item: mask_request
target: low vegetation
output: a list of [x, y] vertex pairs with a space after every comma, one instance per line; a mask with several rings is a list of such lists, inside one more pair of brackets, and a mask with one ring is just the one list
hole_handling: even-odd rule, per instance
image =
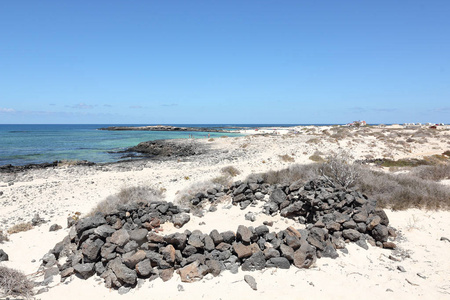
[[321, 175], [331, 182], [336, 183], [346, 188], [353, 186], [360, 176], [360, 166], [352, 162], [353, 158], [348, 152], [342, 151], [331, 155], [327, 157], [326, 161], [320, 166], [319, 170]]
[[234, 177], [242, 173], [239, 170], [233, 166], [227, 166], [223, 168], [222, 167], [221, 171], [223, 174], [228, 175], [232, 177]]
[[450, 209], [450, 187], [449, 187], [434, 181], [450, 178], [450, 165], [446, 164], [420, 166], [405, 174], [391, 174], [373, 170], [368, 166], [362, 166], [358, 164], [351, 163], [351, 159], [342, 154], [337, 154], [327, 158], [327, 161], [321, 165], [316, 164], [302, 165], [295, 164], [286, 169], [251, 175], [247, 179], [260, 178], [270, 184], [289, 184], [298, 180], [306, 182], [319, 176], [324, 176], [330, 180], [343, 186], [359, 189], [363, 193], [377, 200], [379, 208], [390, 208], [396, 210], [412, 208], [439, 209]]
[[417, 177], [412, 174], [401, 174], [395, 175], [371, 170], [366, 168], [361, 168], [361, 175], [356, 183], [356, 187], [369, 196], [377, 200], [380, 207], [385, 208], [390, 208], [397, 210], [412, 208], [441, 209], [450, 209], [450, 187], [428, 180]]
[[10, 268], [4, 266], [0, 266], [0, 289], [1, 297], [7, 297], [9, 296], [30, 298], [33, 294], [33, 290], [34, 286], [33, 282], [28, 279], [25, 274], [20, 271]]
[[15, 225], [11, 227], [7, 230], [8, 234], [13, 234], [21, 232], [24, 232], [32, 229], [33, 227], [31, 223], [29, 222], [25, 222], [27, 223], [20, 223]]
[[193, 205], [190, 201], [198, 196], [198, 194], [203, 193], [210, 189], [214, 189], [219, 190], [221, 185], [222, 184], [214, 183], [211, 181], [204, 181], [195, 183], [184, 189], [178, 192], [176, 198], [174, 202], [175, 203], [180, 206], [190, 208], [190, 212], [195, 215], [201, 215], [204, 207], [204, 202], [203, 204]]
[[3, 230], [0, 230], [0, 243], [2, 243], [6, 241], [9, 241], [9, 239], [7, 235], [7, 234], [4, 233]]
[[130, 187], [121, 189], [121, 191], [115, 195], [109, 196], [104, 200], [99, 203], [90, 213], [89, 215], [93, 215], [98, 212], [104, 214], [108, 214], [114, 212], [118, 207], [128, 205], [135, 203], [148, 203], [154, 201], [159, 201], [163, 200], [163, 190], [156, 190], [149, 187], [141, 186], [134, 187]]
[[323, 153], [319, 151], [315, 151], [315, 153], [308, 158], [313, 161], [318, 163], [322, 163], [325, 162], [325, 159], [322, 157]]
[[280, 159], [284, 162], [293, 162], [296, 160], [293, 157], [287, 154], [283, 155], [279, 155]]
[[260, 178], [264, 180], [265, 183], [274, 184], [289, 184], [296, 181], [301, 180], [305, 181], [311, 180], [317, 177], [319, 173], [319, 166], [316, 164], [308, 164], [306, 165], [294, 164], [288, 167], [288, 168], [276, 171], [269, 171], [265, 173], [253, 174], [248, 176], [247, 180]]

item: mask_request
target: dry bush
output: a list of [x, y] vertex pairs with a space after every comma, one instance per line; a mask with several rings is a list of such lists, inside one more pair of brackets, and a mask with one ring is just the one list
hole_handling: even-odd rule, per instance
[[319, 144], [320, 142], [321, 141], [317, 138], [312, 138], [307, 141], [306, 142], [306, 143], [311, 144]]
[[234, 177], [242, 173], [239, 170], [233, 166], [229, 166], [222, 168], [221, 171], [224, 174], [228, 175], [232, 177]]
[[411, 171], [411, 175], [418, 177], [422, 179], [430, 180], [434, 181], [438, 181], [446, 179], [450, 179], [450, 164], [438, 164], [440, 165], [426, 166], [420, 166], [416, 168], [415, 168]]
[[197, 205], [193, 205], [191, 200], [197, 197], [195, 196], [200, 193], [205, 193], [209, 189], [214, 189], [218, 190], [221, 189], [220, 184], [213, 183], [212, 181], [205, 181], [203, 182], [197, 182], [186, 188], [178, 192], [174, 202], [175, 203], [181, 206], [190, 208], [190, 212], [195, 215], [200, 216], [202, 215], [202, 211], [204, 207], [204, 202]]
[[229, 186], [231, 185], [232, 181], [231, 177], [228, 175], [222, 175], [224, 176], [220, 176], [214, 177], [211, 181], [212, 183], [217, 184], [228, 187]]
[[293, 162], [296, 160], [293, 157], [287, 154], [283, 155], [279, 155], [280, 159], [285, 162]]
[[321, 163], [325, 162], [325, 159], [320, 155], [323, 155], [323, 153], [319, 151], [315, 151], [309, 158], [311, 160], [315, 162]]
[[360, 170], [361, 174], [355, 186], [364, 193], [378, 201], [379, 206], [385, 208], [390, 208], [397, 210], [412, 208], [441, 209], [450, 209], [450, 188], [441, 184], [426, 180], [407, 174], [394, 175], [361, 168]]
[[28, 279], [25, 274], [20, 271], [2, 266], [0, 266], [0, 290], [2, 294], [1, 296], [12, 296], [17, 297], [17, 296], [29, 298], [33, 295], [33, 289], [34, 285], [33, 282]]
[[104, 200], [99, 203], [88, 215], [94, 215], [99, 212], [103, 214], [108, 214], [117, 210], [119, 206], [124, 206], [135, 203], [148, 203], [154, 201], [159, 201], [163, 200], [163, 190], [158, 191], [153, 189], [149, 187], [139, 186], [134, 187], [124, 188], [117, 194], [109, 196]]
[[247, 177], [247, 180], [251, 180], [259, 178], [263, 179], [265, 183], [272, 184], [290, 184], [296, 181], [301, 180], [305, 181], [311, 180], [315, 178], [319, 175], [318, 168], [318, 164], [308, 164], [306, 165], [294, 164], [285, 169], [277, 171], [269, 171], [265, 173], [252, 174]]
[[359, 165], [352, 163], [353, 158], [348, 152], [344, 151], [340, 151], [327, 157], [326, 161], [320, 167], [320, 172], [322, 176], [326, 178], [329, 182], [333, 183], [337, 183], [345, 188], [352, 186], [359, 177], [360, 169]]
[[2, 243], [6, 241], [10, 241], [9, 240], [8, 236], [4, 233], [3, 234], [3, 230], [0, 230], [0, 243]]
[[13, 226], [7, 230], [8, 234], [12, 234], [26, 231], [31, 230], [33, 227], [31, 223], [29, 222], [25, 222], [27, 223], [20, 223]]
[[209, 138], [208, 140], [209, 142], [213, 142], [214, 140], [214, 138]]

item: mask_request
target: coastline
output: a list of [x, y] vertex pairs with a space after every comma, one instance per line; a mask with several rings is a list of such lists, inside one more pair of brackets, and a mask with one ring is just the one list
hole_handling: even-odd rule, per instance
[[[89, 166], [62, 166], [4, 174], [0, 173], [1, 229], [5, 230], [12, 225], [30, 220], [37, 213], [48, 222], [29, 231], [10, 235], [10, 241], [0, 245], [10, 256], [10, 261], [3, 264], [22, 270], [28, 274], [36, 272], [42, 256], [68, 233], [66, 226], [68, 216], [78, 212], [84, 217], [96, 204], [125, 187], [147, 186], [164, 191], [166, 201], [175, 201], [180, 192], [192, 185], [220, 176], [222, 167], [233, 166], [242, 173], [232, 180], [242, 180], [250, 174], [286, 168], [295, 163], [304, 164], [313, 163], [310, 157], [319, 151], [324, 156], [341, 148], [350, 150], [356, 159], [389, 157], [393, 159], [406, 158], [418, 158], [441, 153], [449, 149], [449, 145], [444, 137], [449, 131], [427, 132], [423, 138], [420, 132], [392, 128], [352, 128], [345, 132], [333, 131], [332, 126], [308, 127], [279, 128], [279, 134], [269, 127], [266, 131], [250, 130], [246, 136], [222, 138], [186, 140], [209, 150], [197, 155], [164, 159], [147, 159]], [[225, 272], [219, 276], [189, 284], [181, 283], [177, 275], [167, 282], [158, 279], [124, 295], [109, 291], [93, 277], [86, 281], [76, 278], [67, 284], [59, 284], [37, 297], [43, 299], [55, 299], [67, 294], [77, 299], [81, 296], [100, 298], [130, 298], [152, 293], [162, 299], [189, 298], [206, 298], [240, 299], [257, 296], [262, 299], [277, 297], [294, 298], [300, 294], [307, 298], [342, 298], [351, 299], [370, 289], [369, 300], [380, 297], [415, 298], [438, 298], [445, 295], [445, 280], [450, 274], [450, 265], [444, 258], [449, 245], [439, 240], [441, 236], [450, 236], [450, 215], [448, 211], [430, 212], [422, 210], [410, 210], [398, 212], [387, 210], [392, 225], [402, 233], [403, 239], [398, 242], [401, 251], [409, 252], [410, 257], [398, 263], [387, 258], [392, 252], [374, 247], [365, 250], [354, 245], [347, 245], [348, 254], [343, 253], [335, 260], [321, 258], [313, 269], [267, 269], [263, 272], [240, 272], [236, 274]], [[190, 222], [180, 230], [234, 230], [238, 225], [257, 226], [270, 218], [258, 213], [255, 222], [247, 221], [239, 207], [226, 208], [225, 204], [214, 213], [208, 213], [202, 218], [192, 216]], [[274, 222], [273, 230], [282, 230], [297, 224], [277, 216], [269, 219]], [[243, 280], [244, 273], [252, 275], [258, 281], [258, 291], [251, 290]], [[56, 232], [48, 232], [49, 226], [56, 223], [62, 225], [64, 229]], [[166, 223], [163, 233], [168, 234], [177, 229]], [[408, 271], [404, 274], [396, 269], [400, 264]], [[293, 158], [294, 162], [282, 159], [286, 155]], [[178, 290], [178, 284], [183, 284], [184, 292]], [[404, 142], [413, 134], [413, 142]], [[418, 277], [416, 273], [422, 274], [429, 279]], [[408, 283], [405, 278], [418, 285], [414, 286]], [[397, 136], [399, 130], [407, 135]], [[388, 130], [381, 136], [380, 131]], [[81, 295], [72, 291], [80, 290]], [[257, 213], [257, 208], [251, 208]]]

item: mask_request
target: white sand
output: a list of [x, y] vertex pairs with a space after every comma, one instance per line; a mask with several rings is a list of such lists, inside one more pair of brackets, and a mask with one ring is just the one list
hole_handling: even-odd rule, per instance
[[[337, 139], [323, 133], [324, 129], [330, 131], [331, 127], [310, 127], [287, 128], [278, 129], [279, 134], [273, 134], [273, 130], [266, 136], [253, 134], [237, 138], [220, 138], [212, 142], [200, 141], [214, 148], [216, 153], [185, 161], [147, 162], [135, 165], [124, 164], [122, 169], [116, 166], [63, 168], [31, 171], [14, 175], [0, 174], [0, 191], [5, 192], [0, 198], [0, 228], [5, 230], [15, 224], [30, 221], [35, 212], [50, 222], [26, 232], [10, 235], [10, 241], [0, 244], [0, 248], [9, 254], [9, 261], [1, 264], [32, 274], [37, 271], [44, 254], [67, 235], [68, 229], [52, 232], [47, 231], [51, 224], [57, 223], [66, 227], [67, 216], [78, 211], [85, 215], [99, 202], [124, 187], [143, 185], [166, 189], [166, 201], [174, 201], [176, 194], [194, 183], [205, 181], [220, 175], [222, 167], [232, 165], [243, 173], [234, 179], [243, 179], [251, 173], [285, 168], [293, 163], [284, 161], [279, 157], [286, 154], [294, 158], [296, 163], [310, 163], [309, 157], [317, 151], [327, 154], [340, 148], [350, 150], [357, 160], [370, 157], [421, 157], [425, 155], [439, 154], [450, 148], [447, 137], [449, 131], [440, 131], [432, 136], [413, 138], [419, 141], [426, 139], [425, 143], [413, 142], [405, 145], [397, 143], [405, 137], [395, 138], [395, 130], [375, 136], [359, 131], [350, 138]], [[371, 247], [365, 250], [353, 244], [347, 245], [348, 255], [340, 252], [340, 257], [334, 260], [325, 258], [319, 259], [313, 269], [267, 269], [263, 271], [231, 273], [226, 271], [216, 278], [209, 275], [199, 282], [187, 284], [181, 282], [178, 274], [166, 283], [160, 279], [148, 282], [124, 295], [105, 288], [103, 282], [95, 276], [86, 281], [76, 278], [69, 283], [57, 284], [46, 292], [35, 297], [42, 299], [115, 299], [142, 298], [175, 299], [248, 299], [255, 296], [261, 299], [285, 298], [294, 299], [377, 299], [384, 297], [403, 299], [450, 299], [450, 261], [447, 256], [450, 250], [450, 243], [439, 239], [444, 236], [450, 239], [450, 212], [442, 211], [407, 210], [399, 212], [387, 211], [392, 226], [399, 230], [400, 236], [397, 240], [398, 250], [392, 251]], [[216, 228], [220, 231], [237, 229], [238, 225], [260, 225], [265, 220], [273, 220], [275, 224], [271, 230], [277, 231], [296, 224], [291, 220], [263, 215], [258, 208], [250, 208], [257, 214], [255, 223], [245, 220], [244, 215], [249, 210], [241, 211], [238, 207], [224, 208], [225, 202], [215, 213], [208, 213], [202, 218], [193, 217], [182, 229], [199, 229], [206, 233]], [[243, 280], [245, 273], [255, 277], [259, 290], [253, 291]], [[163, 233], [167, 234], [175, 230], [171, 224], [165, 224]], [[389, 259], [390, 254], [402, 260], [398, 262]], [[387, 131], [383, 128], [373, 128], [371, 132]], [[398, 271], [397, 266], [402, 266], [407, 272]], [[185, 291], [178, 291], [178, 285], [182, 286]]]

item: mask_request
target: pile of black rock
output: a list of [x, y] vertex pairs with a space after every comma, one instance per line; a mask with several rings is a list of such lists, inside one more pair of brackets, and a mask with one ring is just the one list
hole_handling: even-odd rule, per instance
[[299, 268], [310, 268], [319, 257], [338, 257], [337, 249], [345, 249], [346, 243], [355, 242], [362, 247], [368, 249], [368, 244], [393, 249], [395, 244], [388, 241], [388, 237], [395, 237], [395, 230], [389, 226], [389, 221], [384, 211], [376, 208], [376, 203], [356, 191], [335, 186], [326, 180], [318, 179], [302, 185], [299, 181], [288, 186], [264, 184], [261, 179], [235, 183], [230, 187], [206, 191], [192, 202], [199, 204], [206, 200], [214, 204], [217, 199], [225, 195], [231, 195], [234, 204], [244, 208], [259, 201], [265, 201], [264, 214], [280, 214], [284, 217], [292, 218], [306, 225], [304, 229], [288, 228], [277, 233], [270, 230], [270, 221], [255, 227], [240, 226], [234, 231], [219, 232], [214, 230], [207, 234], [197, 230], [192, 231], [186, 230], [168, 235], [159, 234], [159, 224], [169, 221], [179, 228], [190, 220], [188, 212], [168, 202], [144, 203], [119, 208], [116, 212], [106, 215], [99, 214], [79, 220], [71, 227], [69, 235], [44, 256], [42, 267], [47, 274], [60, 274], [63, 280], [72, 275], [87, 278], [96, 274], [104, 280], [107, 287], [119, 288], [135, 286], [139, 280], [152, 280], [158, 277], [165, 281], [170, 279], [176, 271], [184, 283], [199, 280], [209, 273], [217, 277], [225, 269], [237, 274], [239, 268], [245, 271], [259, 270], [270, 267], [289, 268], [293, 265]]

